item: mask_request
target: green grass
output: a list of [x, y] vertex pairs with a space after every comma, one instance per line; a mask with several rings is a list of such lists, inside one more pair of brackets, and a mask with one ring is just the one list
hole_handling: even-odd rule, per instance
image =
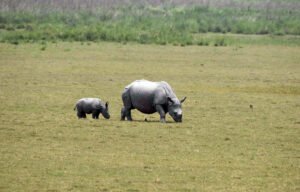
[[[273, 191], [299, 191], [300, 185], [299, 133], [300, 127], [300, 85], [299, 46], [272, 45], [257, 45], [216, 47], [212, 46], [170, 46], [106, 43], [94, 43], [86, 44], [61, 42], [47, 45], [33, 44], [0, 44], [0, 191]], [[146, 115], [133, 110], [133, 122], [120, 122], [120, 111], [122, 106], [121, 95], [123, 88], [134, 80], [142, 78], [155, 81], [167, 81], [173, 88], [179, 98], [188, 96], [183, 105], [183, 123], [174, 123], [168, 114], [166, 124], [159, 123], [159, 114]], [[90, 115], [86, 120], [78, 120], [73, 108], [77, 100], [83, 97], [97, 97], [110, 102], [111, 120], [93, 120]], [[250, 103], [254, 106], [252, 111], [249, 107]]]
[[212, 46], [216, 44], [219, 46], [226, 46], [228, 45], [233, 46], [254, 45], [254, 46], [259, 45], [272, 45], [293, 46], [299, 46], [300, 44], [300, 36], [287, 35], [283, 36], [265, 35], [253, 35], [235, 34], [229, 33], [225, 34], [211, 33], [207, 33], [203, 34], [195, 34], [193, 38], [197, 41], [202, 43], [197, 45], [204, 46], [207, 41], [208, 45]]
[[[210, 4], [198, 4], [192, 1], [190, 6], [186, 6], [184, 2], [176, 6], [171, 6], [166, 2], [160, 1], [160, 5], [152, 6], [145, 3], [141, 5], [132, 3], [124, 6], [121, 2], [108, 8], [94, 1], [88, 2], [84, 2], [70, 1], [69, 4], [59, 1], [49, 1], [26, 3], [18, 0], [13, 2], [8, 1], [0, 2], [0, 37], [0, 41], [15, 44], [17, 40], [22, 42], [41, 41], [92, 41], [96, 42], [100, 41], [119, 42], [137, 42], [143, 44], [157, 44], [161, 45], [172, 44], [183, 46], [201, 44], [198, 39], [192, 38], [197, 34], [213, 33], [226, 34], [254, 34], [279, 36], [292, 35], [300, 36], [300, 4], [292, 1], [289, 3], [283, 1], [275, 3], [268, 3], [259, 1], [250, 3], [248, 6], [240, 2], [235, 2], [227, 0], [220, 2], [214, 1]], [[217, 43], [213, 41], [207, 42], [216, 46], [225, 46], [220, 39]]]

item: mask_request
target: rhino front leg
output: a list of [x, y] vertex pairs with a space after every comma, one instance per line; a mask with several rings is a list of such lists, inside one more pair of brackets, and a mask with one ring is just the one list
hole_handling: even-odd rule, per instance
[[96, 113], [98, 112], [93, 112], [92, 115], [93, 120], [94, 119], [98, 119], [99, 114]]
[[156, 109], [157, 111], [160, 115], [160, 122], [165, 123], [166, 123], [165, 118], [166, 114], [162, 106], [160, 105], [156, 105]]

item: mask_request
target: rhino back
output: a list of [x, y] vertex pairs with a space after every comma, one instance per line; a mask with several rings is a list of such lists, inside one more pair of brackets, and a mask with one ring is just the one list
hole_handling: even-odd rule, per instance
[[156, 112], [155, 105], [156, 104], [157, 104], [163, 100], [164, 91], [157, 82], [152, 82], [145, 80], [140, 80], [132, 83], [128, 88], [129, 93], [131, 102], [134, 108], [144, 113], [150, 114]]
[[87, 113], [91, 113], [95, 110], [100, 110], [102, 105], [102, 101], [100, 99], [96, 98], [83, 98], [78, 101], [78, 108], [82, 110]]
[[130, 98], [132, 106], [136, 109], [144, 113], [150, 114], [156, 112], [155, 106], [155, 102], [157, 95], [157, 94], [160, 90], [159, 85], [155, 82], [153, 82], [145, 80], [140, 80], [132, 83], [128, 88]]

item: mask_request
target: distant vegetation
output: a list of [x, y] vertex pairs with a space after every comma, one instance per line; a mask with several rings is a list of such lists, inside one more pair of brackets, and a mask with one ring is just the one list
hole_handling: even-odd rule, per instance
[[68, 41], [101, 41], [136, 42], [144, 44], [154, 43], [157, 44], [171, 44], [184, 46], [193, 44], [222, 46], [227, 44], [223, 38], [213, 42], [209, 39], [202, 38], [195, 34], [211, 32], [216, 33], [259, 34], [286, 35], [300, 35], [300, 3], [296, 1], [274, 1], [270, 2], [262, 1], [204, 1], [162, 1], [130, 1], [130, 3], [125, 1], [91, 0], [83, 1], [76, 0], [38, 1], [30, 0], [25, 2], [18, 0], [5, 0], [0, 2], [0, 41], [17, 44], [21, 41], [26, 42], [38, 41], [42, 40], [47, 41], [55, 41], [59, 40]]

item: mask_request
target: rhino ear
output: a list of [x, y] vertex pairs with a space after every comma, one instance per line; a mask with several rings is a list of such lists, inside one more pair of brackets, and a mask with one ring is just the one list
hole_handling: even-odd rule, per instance
[[179, 101], [181, 102], [179, 103], [183, 103], [185, 101], [186, 97], [185, 97]]
[[109, 102], [106, 102], [105, 105], [106, 109], [108, 106]]
[[169, 101], [171, 105], [172, 104], [175, 102], [169, 97], [167, 97], [168, 103]]

